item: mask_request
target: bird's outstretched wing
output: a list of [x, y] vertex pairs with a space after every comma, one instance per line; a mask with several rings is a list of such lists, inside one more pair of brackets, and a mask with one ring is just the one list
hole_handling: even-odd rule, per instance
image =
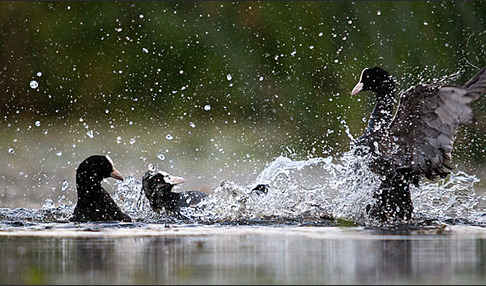
[[463, 87], [442, 87], [431, 85], [420, 85], [409, 89], [401, 95], [400, 104], [396, 115], [389, 128], [390, 135], [393, 141], [394, 149], [391, 154], [394, 163], [400, 167], [409, 168], [416, 174], [422, 174], [430, 180], [438, 176], [445, 177], [451, 169], [450, 162], [454, 139], [460, 124], [472, 121], [473, 115], [470, 103], [486, 92], [486, 70], [484, 68]]

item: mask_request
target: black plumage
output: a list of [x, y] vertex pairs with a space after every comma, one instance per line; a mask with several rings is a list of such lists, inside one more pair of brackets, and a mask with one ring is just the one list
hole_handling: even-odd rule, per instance
[[259, 195], [265, 195], [267, 194], [270, 187], [268, 184], [257, 184], [251, 191], [251, 193]]
[[173, 192], [172, 189], [175, 185], [185, 182], [183, 178], [170, 175], [170, 174], [160, 171], [147, 171], [142, 179], [142, 189], [149, 202], [151, 209], [159, 214], [163, 207], [168, 215], [173, 215], [181, 218], [180, 209], [182, 207], [190, 207], [194, 206], [207, 196], [207, 194], [199, 191], [195, 191]]
[[[371, 154], [370, 168], [382, 177], [381, 184], [374, 194], [376, 203], [368, 208], [370, 215], [382, 221], [399, 220], [407, 220], [411, 218], [413, 209], [410, 193], [410, 184], [418, 185], [419, 180], [422, 176], [431, 179], [447, 176], [451, 170], [450, 163], [454, 139], [459, 125], [470, 122], [474, 118], [470, 104], [486, 92], [486, 68], [481, 69], [478, 74], [464, 85], [459, 87], [445, 86], [438, 84], [423, 84], [410, 88], [398, 96], [396, 92], [394, 79], [385, 71], [378, 67], [363, 70], [360, 80], [353, 90], [351, 94], [355, 95], [361, 91], [366, 90], [374, 92], [376, 96], [376, 103], [364, 134], [356, 140], [355, 144], [359, 146], [366, 146]], [[395, 105], [399, 102], [399, 106], [394, 116]]]
[[101, 185], [101, 181], [105, 178], [112, 177], [119, 180], [123, 180], [123, 178], [117, 170], [113, 166], [112, 160], [109, 157], [101, 155], [93, 155], [84, 160], [78, 167], [76, 171], [76, 183], [78, 199], [71, 221], [83, 222], [90, 221], [117, 221], [132, 222], [131, 218], [121, 210], [105, 189]]

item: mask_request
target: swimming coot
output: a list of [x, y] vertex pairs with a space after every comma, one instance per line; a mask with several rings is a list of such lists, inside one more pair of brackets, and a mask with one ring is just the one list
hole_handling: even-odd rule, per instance
[[[356, 140], [355, 145], [360, 146], [366, 146], [371, 155], [370, 168], [382, 178], [381, 184], [374, 194], [375, 204], [368, 206], [368, 211], [371, 216], [381, 221], [400, 220], [407, 220], [411, 218], [413, 209], [410, 193], [410, 184], [418, 185], [419, 180], [422, 176], [431, 179], [447, 176], [451, 170], [450, 163], [454, 139], [459, 125], [470, 122], [473, 117], [470, 103], [486, 93], [486, 68], [481, 69], [475, 76], [464, 85], [456, 87], [437, 84], [422, 84], [409, 88], [398, 97], [395, 87], [395, 81], [386, 71], [379, 67], [364, 69], [358, 82], [350, 94], [355, 95], [362, 91], [373, 91], [376, 96], [376, 103], [370, 117], [364, 134]], [[398, 108], [394, 115], [394, 109], [398, 103]]]
[[119, 171], [114, 168], [112, 160], [108, 156], [100, 155], [93, 155], [84, 160], [78, 167], [76, 171], [76, 183], [78, 199], [71, 221], [81, 222], [92, 221], [117, 221], [132, 222], [131, 218], [121, 210], [108, 193], [101, 185], [101, 181], [105, 178], [111, 177], [120, 180], [124, 180]]
[[174, 176], [162, 171], [147, 171], [142, 178], [142, 189], [150, 204], [152, 210], [158, 213], [163, 209], [165, 209], [167, 215], [173, 215], [181, 218], [180, 209], [182, 207], [190, 207], [194, 206], [207, 196], [207, 194], [199, 191], [195, 191], [173, 192], [172, 189], [175, 185], [183, 183], [184, 179], [180, 177]]

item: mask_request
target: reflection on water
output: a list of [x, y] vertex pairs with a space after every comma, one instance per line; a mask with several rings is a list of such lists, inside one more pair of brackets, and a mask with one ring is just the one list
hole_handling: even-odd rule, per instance
[[486, 277], [486, 240], [470, 235], [384, 235], [360, 229], [357, 236], [345, 238], [346, 234], [342, 233], [334, 237], [324, 237], [327, 231], [332, 232], [337, 228], [320, 228], [315, 234], [306, 227], [291, 231], [269, 227], [260, 232], [251, 231], [252, 227], [243, 227], [249, 231], [238, 231], [235, 227], [223, 229], [218, 235], [211, 232], [188, 235], [169, 235], [150, 237], [131, 237], [117, 238], [105, 236], [89, 237], [0, 237], [0, 283], [146, 283], [175, 284], [196, 283], [200, 284], [223, 283], [294, 283], [298, 284], [313, 283], [482, 283]]

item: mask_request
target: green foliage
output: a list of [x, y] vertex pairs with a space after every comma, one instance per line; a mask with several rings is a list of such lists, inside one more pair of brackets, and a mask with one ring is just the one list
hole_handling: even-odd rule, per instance
[[[252, 126], [275, 125], [289, 138], [288, 147], [303, 151], [316, 147], [318, 153], [330, 145], [337, 151], [346, 149], [348, 140], [341, 120], [346, 120], [353, 135], [360, 134], [372, 104], [367, 97], [353, 98], [348, 96], [363, 67], [381, 65], [397, 76], [403, 88], [460, 70], [464, 71], [462, 78], [467, 78], [476, 71], [465, 59], [478, 66], [485, 65], [485, 48], [486, 5], [481, 1], [456, 2], [452, 1], [411, 2], [405, 1], [375, 2], [322, 1], [303, 2], [253, 1], [233, 2], [104, 2], [0, 2], [0, 88], [4, 93], [0, 100], [0, 111], [4, 122], [28, 120], [41, 117], [55, 125], [87, 117], [116, 122], [118, 128], [123, 128], [131, 120], [153, 125], [178, 126], [182, 122], [197, 122], [199, 127], [218, 126], [234, 122]], [[40, 86], [36, 90], [28, 87], [31, 80], [37, 80]], [[484, 144], [484, 124], [476, 134]], [[202, 109], [208, 103], [211, 107], [211, 113]], [[480, 160], [485, 158], [480, 149]]]

